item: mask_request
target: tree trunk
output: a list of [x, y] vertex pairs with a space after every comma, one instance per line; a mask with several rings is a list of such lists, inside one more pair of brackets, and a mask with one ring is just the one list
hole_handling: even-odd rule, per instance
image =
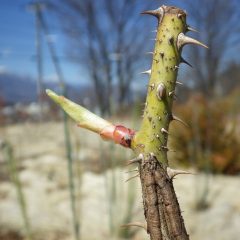
[[144, 213], [147, 224], [147, 231], [150, 235], [151, 240], [185, 240], [190, 239], [186, 231], [183, 219], [181, 213], [177, 198], [173, 186], [172, 179], [168, 176], [167, 171], [157, 159], [153, 156], [149, 156], [149, 157], [142, 161], [139, 168], [142, 187], [142, 192], [144, 209]]

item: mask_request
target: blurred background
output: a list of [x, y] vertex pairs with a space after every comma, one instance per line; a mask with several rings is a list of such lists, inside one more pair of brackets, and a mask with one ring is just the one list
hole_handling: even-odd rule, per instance
[[202, 239], [235, 240], [240, 237], [240, 129], [239, 125], [240, 121], [240, 0], [185, 0], [168, 1], [146, 0], [55, 0], [37, 1], [19, 0], [13, 1], [1, 0], [0, 15], [0, 197], [0, 240], [78, 240], [147, 239], [146, 234], [139, 228], [122, 228], [121, 225], [134, 221], [143, 221], [143, 213], [140, 184], [138, 177], [126, 182], [130, 178], [136, 175], [134, 167], [126, 167], [126, 161], [133, 157], [131, 151], [101, 140], [100, 137], [79, 128], [61, 112], [59, 108], [46, 97], [44, 89], [49, 88], [64, 95], [116, 124], [122, 124], [137, 130], [139, 126], [148, 82], [148, 78], [140, 74], [151, 66], [151, 55], [145, 53], [153, 51], [157, 21], [153, 18], [139, 15], [141, 11], [156, 8], [163, 4], [178, 6], [188, 11], [188, 24], [197, 29], [199, 33], [187, 33], [209, 46], [209, 50], [188, 46], [184, 48], [183, 58], [193, 66], [181, 64], [178, 80], [184, 84], [177, 87], [177, 100], [174, 104], [174, 112], [189, 124], [189, 129], [176, 122], [171, 125], [170, 132], [169, 147], [177, 151], [169, 153], [170, 166], [189, 170], [198, 174], [178, 177], [174, 182], [187, 228], [192, 240]]

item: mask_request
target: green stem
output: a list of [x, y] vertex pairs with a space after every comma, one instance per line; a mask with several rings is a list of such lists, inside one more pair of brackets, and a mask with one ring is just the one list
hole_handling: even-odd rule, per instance
[[28, 218], [26, 202], [24, 196], [23, 190], [22, 189], [22, 185], [20, 181], [17, 168], [15, 159], [14, 158], [12, 146], [8, 143], [5, 143], [4, 148], [5, 146], [5, 154], [8, 164], [9, 171], [11, 178], [12, 181], [15, 186], [17, 195], [17, 197], [21, 212], [24, 224], [25, 232], [26, 230], [26, 235], [28, 240], [31, 240], [32, 238], [30, 227], [29, 219]]
[[142, 153], [147, 154], [152, 153], [162, 164], [167, 164], [167, 145], [168, 133], [163, 130], [168, 131], [170, 121], [172, 120], [172, 105], [174, 94], [178, 69], [180, 62], [180, 52], [177, 47], [177, 41], [178, 35], [186, 30], [186, 25], [185, 18], [178, 18], [176, 13], [169, 13], [165, 13], [165, 14], [158, 26], [156, 40], [155, 49], [153, 53], [153, 58], [147, 97], [146, 99], [144, 115], [140, 129], [134, 139], [134, 150], [138, 153]]
[[73, 221], [74, 235], [76, 240], [80, 240], [80, 227], [79, 222], [77, 216], [76, 206], [75, 189], [74, 179], [73, 166], [72, 149], [70, 135], [69, 133], [68, 120], [67, 114], [63, 112], [64, 118], [64, 130], [65, 140], [66, 152], [68, 163], [68, 170], [69, 186], [71, 205], [72, 217]]

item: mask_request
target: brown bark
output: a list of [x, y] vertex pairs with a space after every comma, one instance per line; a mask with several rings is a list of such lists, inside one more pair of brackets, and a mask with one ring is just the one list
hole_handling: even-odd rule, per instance
[[178, 201], [175, 193], [172, 181], [167, 174], [167, 170], [163, 166], [154, 156], [150, 155], [150, 156], [142, 161], [139, 167], [140, 176], [142, 187], [142, 192], [144, 209], [144, 213], [147, 224], [147, 231], [150, 235], [151, 240], [189, 240], [181, 213]]

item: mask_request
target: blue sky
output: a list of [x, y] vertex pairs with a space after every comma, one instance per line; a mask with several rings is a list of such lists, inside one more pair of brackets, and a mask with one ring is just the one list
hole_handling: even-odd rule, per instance
[[[1, 0], [0, 17], [1, 21], [0, 22], [0, 74], [4, 72], [12, 73], [22, 75], [27, 75], [36, 78], [37, 74], [35, 40], [35, 20], [33, 12], [30, 11], [27, 6], [30, 1], [22, 0]], [[68, 82], [76, 83], [80, 81], [78, 76], [80, 76], [78, 66], [68, 61], [66, 57], [64, 39], [58, 24], [51, 16], [49, 12], [45, 9], [44, 15], [48, 23], [51, 34], [52, 34], [57, 52], [61, 60], [60, 64], [61, 64], [65, 77]], [[56, 81], [56, 76], [48, 50], [45, 37], [43, 39], [43, 47], [44, 51], [43, 55], [44, 61], [44, 77], [45, 81]], [[48, 22], [50, 18], [51, 23]]]
[[[35, 79], [37, 76], [36, 51], [35, 46], [35, 35], [36, 31], [35, 26], [35, 20], [34, 13], [30, 11], [27, 7], [30, 1], [31, 0], [1, 0], [0, 17], [0, 74], [4, 72], [30, 76]], [[51, 34], [54, 36], [56, 49], [61, 61], [60, 62], [66, 81], [72, 83], [83, 83], [87, 81], [80, 69], [80, 67], [66, 59], [65, 42], [65, 38], [61, 31], [61, 28], [59, 24], [49, 11], [44, 10], [43, 14], [48, 24]], [[44, 52], [43, 56], [44, 62], [44, 81], [56, 81], [56, 74], [48, 50], [45, 37], [43, 40], [43, 44]], [[238, 59], [239, 55], [230, 51], [230, 55], [229, 58], [234, 59]], [[236, 0], [237, 3], [240, 0]]]

